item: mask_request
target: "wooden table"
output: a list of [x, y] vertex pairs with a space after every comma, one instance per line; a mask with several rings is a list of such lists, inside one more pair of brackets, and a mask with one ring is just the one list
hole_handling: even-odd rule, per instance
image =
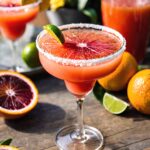
[[[33, 77], [33, 79], [37, 86], [39, 90], [39, 102], [37, 106], [33, 111], [23, 118], [15, 120], [4, 120], [0, 117], [0, 140], [9, 138], [13, 138], [12, 145], [18, 146], [22, 150], [57, 150], [54, 140], [55, 140], [55, 135], [58, 129], [66, 125], [75, 123], [77, 119], [76, 116], [76, 105], [75, 100], [72, 95], [68, 93], [65, 87], [64, 82], [44, 73]], [[143, 115], [132, 109], [124, 114], [119, 116], [111, 114], [105, 110], [95, 98], [91, 93], [87, 98], [85, 102], [84, 111], [85, 116], [84, 121], [87, 124], [95, 127], [102, 131], [105, 139], [105, 145], [104, 150], [150, 150], [150, 117]]]

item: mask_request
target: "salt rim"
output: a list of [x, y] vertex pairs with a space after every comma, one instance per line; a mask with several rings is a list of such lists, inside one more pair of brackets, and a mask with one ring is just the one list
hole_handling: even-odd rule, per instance
[[43, 1], [39, 0], [38, 1], [33, 3], [21, 6], [9, 7], [4, 7], [0, 6], [0, 11], [8, 11], [6, 12], [13, 11], [17, 11], [22, 10], [26, 9], [24, 10], [29, 9], [37, 6]]
[[39, 42], [38, 42], [42, 36], [43, 36], [48, 32], [44, 30], [42, 31], [41, 31], [37, 37], [36, 41], [36, 45], [39, 51], [40, 52], [49, 59], [61, 64], [66, 65], [81, 66], [91, 66], [108, 61], [118, 56], [124, 52], [126, 48], [126, 41], [122, 35], [117, 31], [108, 27], [100, 25], [90, 24], [81, 23], [77, 24], [71, 24], [59, 26], [60, 30], [66, 30], [80, 28], [94, 29], [108, 32], [115, 35], [121, 40], [122, 44], [121, 48], [116, 52], [105, 57], [98, 58], [94, 59], [82, 60], [77, 60], [55, 56], [47, 52], [39, 46]]

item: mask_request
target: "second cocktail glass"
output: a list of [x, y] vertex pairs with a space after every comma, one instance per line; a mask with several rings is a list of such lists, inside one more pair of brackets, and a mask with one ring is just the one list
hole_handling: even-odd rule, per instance
[[22, 6], [14, 5], [9, 5], [9, 4], [5, 6], [5, 5], [0, 4], [0, 30], [3, 36], [8, 42], [10, 44], [10, 48], [12, 52], [12, 59], [11, 61], [13, 64], [11, 69], [18, 71], [23, 68], [21, 68], [17, 65], [16, 61], [17, 59], [17, 55], [15, 43], [23, 34], [24, 33], [26, 28], [26, 24], [34, 19], [37, 15], [39, 11], [39, 5], [41, 1], [42, 0], [38, 0], [38, 1], [33, 3]]
[[100, 131], [95, 128], [83, 124], [83, 104], [85, 97], [91, 92], [94, 85], [97, 79], [106, 75], [112, 72], [117, 66], [120, 62], [122, 57], [122, 53], [124, 52], [126, 43], [124, 39], [121, 34], [116, 31], [106, 27], [98, 25], [88, 24], [71, 24], [69, 25], [59, 26], [65, 38], [65, 43], [62, 45], [56, 41], [53, 37], [48, 34], [45, 30], [41, 32], [37, 38], [36, 42], [39, 52], [40, 60], [42, 65], [46, 71], [56, 77], [64, 80], [67, 88], [76, 98], [78, 109], [78, 114], [79, 120], [77, 125], [71, 125], [65, 127], [59, 131], [56, 137], [56, 143], [58, 147], [62, 150], [97, 150], [101, 148], [103, 144], [103, 137]]
[[141, 63], [144, 59], [148, 44], [149, 40], [150, 32], [150, 0], [102, 0], [102, 15], [103, 23], [104, 25], [112, 28], [120, 32], [125, 38], [127, 42], [127, 49], [125, 49], [129, 52], [136, 58], [137, 62]]

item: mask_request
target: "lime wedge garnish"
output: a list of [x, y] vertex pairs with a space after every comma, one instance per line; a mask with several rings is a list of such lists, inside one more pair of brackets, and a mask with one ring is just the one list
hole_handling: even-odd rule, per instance
[[129, 105], [129, 104], [118, 98], [110, 94], [106, 93], [105, 94], [103, 98], [103, 105], [106, 110], [113, 114], [120, 114], [124, 112], [127, 108]]
[[43, 27], [44, 29], [45, 30], [53, 37], [59, 42], [57, 43], [63, 44], [65, 41], [64, 37], [61, 31], [57, 26], [51, 24], [47, 24], [49, 25], [46, 25]]

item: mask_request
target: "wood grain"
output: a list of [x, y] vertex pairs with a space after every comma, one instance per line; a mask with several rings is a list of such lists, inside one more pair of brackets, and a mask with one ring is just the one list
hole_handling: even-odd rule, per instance
[[[40, 75], [40, 77], [34, 77], [34, 80], [39, 90], [40, 94], [39, 103], [33, 111], [23, 118], [15, 120], [6, 120], [0, 119], [0, 139], [13, 138], [13, 143], [11, 144], [18, 146], [22, 150], [56, 150], [57, 148], [54, 141], [55, 135], [59, 128], [63, 127], [65, 125], [71, 124], [76, 122], [76, 106], [75, 101], [73, 96], [69, 94], [65, 88], [64, 82], [48, 75]], [[107, 112], [94, 97], [92, 93], [87, 98], [85, 102], [84, 111], [85, 116], [84, 120], [86, 124], [93, 126], [101, 130], [105, 138], [105, 146], [104, 150], [143, 150], [150, 147], [150, 117], [141, 114], [132, 109], [127, 112], [123, 115], [119, 116], [113, 115]]]

